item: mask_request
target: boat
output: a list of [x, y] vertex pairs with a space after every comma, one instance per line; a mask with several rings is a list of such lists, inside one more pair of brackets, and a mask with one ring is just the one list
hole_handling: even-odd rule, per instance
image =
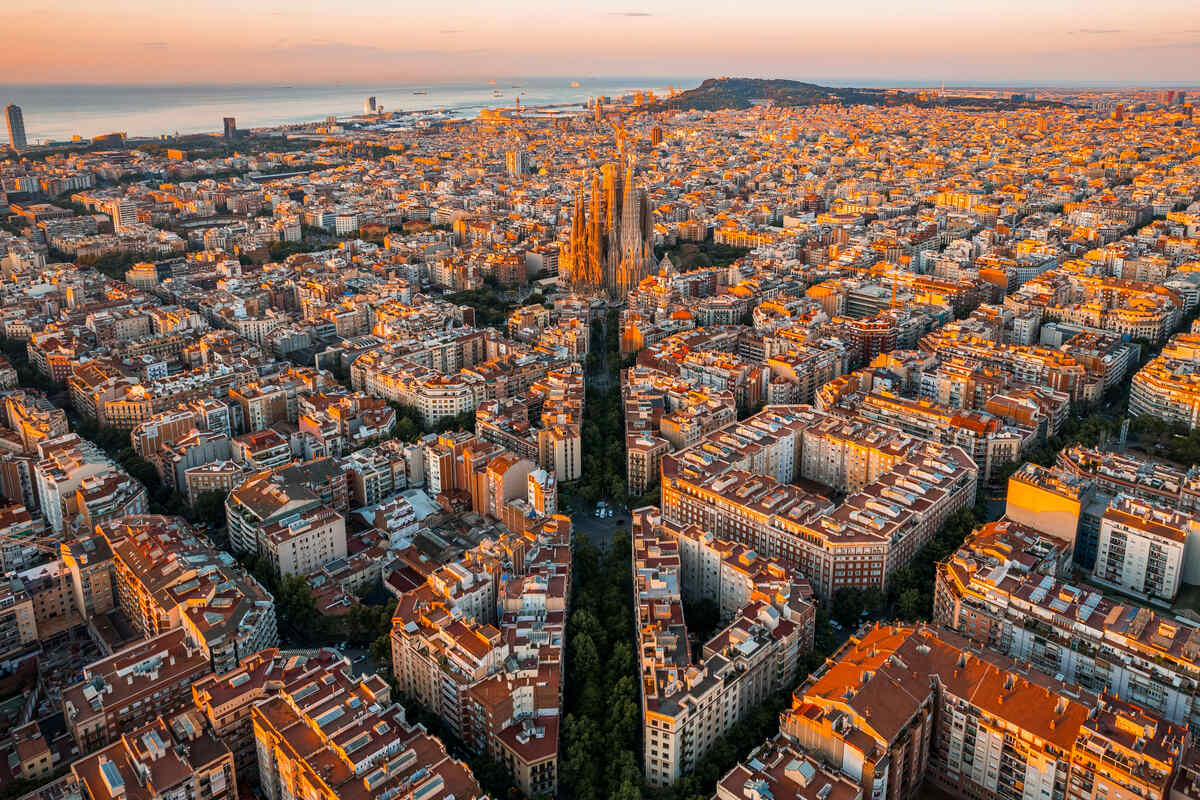
[[412, 92], [413, 95], [425, 95], [429, 94], [428, 90], [417, 90]]
[[573, 88], [578, 88], [580, 85], [578, 81], [572, 81], [569, 85]]

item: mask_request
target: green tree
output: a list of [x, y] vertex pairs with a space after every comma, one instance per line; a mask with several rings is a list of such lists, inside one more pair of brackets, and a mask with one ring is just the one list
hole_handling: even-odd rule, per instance
[[841, 624], [845, 626], [856, 626], [864, 609], [862, 590], [855, 587], [839, 588], [834, 595], [832, 609], [832, 616]]
[[910, 588], [900, 594], [897, 604], [897, 613], [900, 618], [909, 621], [915, 621], [922, 618], [924, 605], [920, 591], [914, 588]]
[[225, 522], [225, 503], [228, 493], [222, 491], [215, 490], [202, 492], [198, 495], [192, 509], [193, 516], [196, 521], [203, 521], [215, 526], [223, 526]]

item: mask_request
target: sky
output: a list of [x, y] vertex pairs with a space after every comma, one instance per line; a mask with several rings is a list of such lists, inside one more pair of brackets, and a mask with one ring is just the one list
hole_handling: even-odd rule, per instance
[[943, 82], [1195, 83], [1200, 79], [1200, 1], [1162, 0], [1145, 4], [1116, 0], [994, 0], [986, 4], [967, 1], [807, 0], [632, 0], [628, 2], [517, 0], [479, 0], [444, 4], [406, 0], [205, 0], [199, 3], [176, 0], [12, 0], [0, 4], [0, 75], [8, 83], [250, 83], [426, 82], [484, 77], [726, 75], [845, 81], [856, 79]]

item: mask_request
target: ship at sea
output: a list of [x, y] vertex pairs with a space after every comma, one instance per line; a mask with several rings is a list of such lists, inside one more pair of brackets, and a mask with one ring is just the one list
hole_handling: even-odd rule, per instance
[[429, 90], [416, 90], [411, 93], [414, 95], [425, 95], [429, 94]]

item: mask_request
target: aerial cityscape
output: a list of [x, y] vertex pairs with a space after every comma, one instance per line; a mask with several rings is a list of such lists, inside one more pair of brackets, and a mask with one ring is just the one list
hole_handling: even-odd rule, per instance
[[[184, 37], [170, 12], [131, 0], [164, 28], [131, 19], [113, 41], [53, 60], [12, 47], [0, 148], [0, 776], [0, 800], [1200, 800], [1200, 84], [1194, 83], [1200, 15], [1167, 1], [1182, 29], [1100, 4], [1061, 52], [999, 20], [993, 42], [978, 40], [978, 12], [964, 10], [946, 77], [928, 78], [935, 63], [882, 44], [853, 70], [816, 43], [792, 61], [765, 17], [758, 53], [739, 38], [751, 22], [727, 19], [733, 44], [710, 62], [679, 49], [724, 19], [715, 11], [661, 30], [661, 60], [626, 55], [649, 37], [660, 10], [600, 10], [575, 64], [558, 64], [516, 34], [477, 51], [481, 23], [419, 12], [411, 24], [430, 41], [403, 50], [340, 43], [363, 22], [353, 14], [297, 62], [294, 38], [219, 51], [261, 79], [234, 83], [226, 67], [184, 66], [209, 24]], [[854, 14], [821, 11], [811, 29], [838, 32]], [[248, 8], [295, 37], [296, 20]], [[575, 8], [520, 35], [582, 19]], [[1004, 66], [995, 51], [1007, 46], [1026, 60]], [[161, 71], [127, 77], [158, 54]], [[471, 72], [494, 57], [496, 78]]]

